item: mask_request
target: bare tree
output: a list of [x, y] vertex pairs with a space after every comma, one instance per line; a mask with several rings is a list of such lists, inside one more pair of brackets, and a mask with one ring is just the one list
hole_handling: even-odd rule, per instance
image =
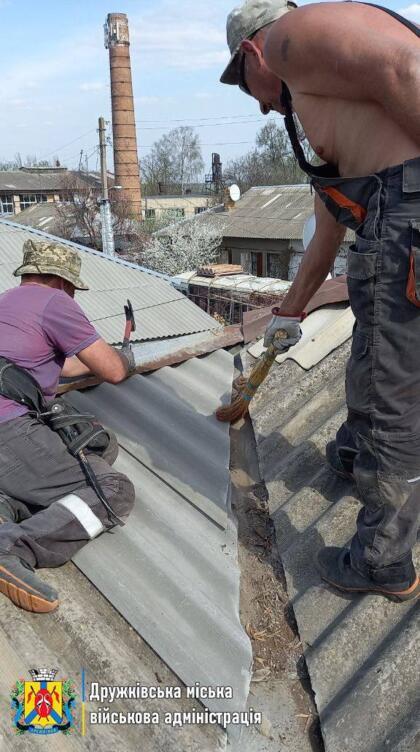
[[143, 158], [141, 166], [143, 183], [150, 188], [150, 192], [157, 192], [157, 187], [159, 183], [176, 185], [183, 194], [186, 183], [196, 180], [204, 168], [199, 137], [190, 126], [183, 126], [172, 130], [155, 142], [149, 155]]
[[[306, 174], [300, 169], [291, 147], [288, 137], [283, 127], [273, 120], [268, 120], [266, 124], [261, 128], [256, 137], [256, 147], [243, 156], [229, 162], [225, 171], [225, 179], [238, 182], [243, 191], [254, 185], [269, 185], [303, 183], [308, 181]], [[314, 159], [313, 151], [307, 141], [303, 140], [302, 145], [306, 158], [310, 161]]]

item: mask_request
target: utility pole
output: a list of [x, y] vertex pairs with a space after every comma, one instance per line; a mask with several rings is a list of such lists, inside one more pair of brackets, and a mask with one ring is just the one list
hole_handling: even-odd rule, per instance
[[99, 117], [99, 144], [100, 154], [101, 176], [102, 195], [98, 202], [100, 206], [102, 241], [102, 245], [103, 253], [108, 256], [114, 256], [115, 250], [112, 222], [108, 190], [106, 156], [106, 131], [104, 117]]

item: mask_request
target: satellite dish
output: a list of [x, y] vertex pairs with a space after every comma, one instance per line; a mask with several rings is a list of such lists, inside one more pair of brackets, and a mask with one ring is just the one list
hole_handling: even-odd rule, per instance
[[303, 242], [304, 250], [306, 251], [310, 243], [314, 236], [316, 228], [316, 219], [313, 213], [306, 221], [303, 230]]
[[240, 198], [241, 194], [239, 186], [235, 184], [234, 184], [230, 186], [229, 190], [229, 194], [232, 201], [237, 202]]

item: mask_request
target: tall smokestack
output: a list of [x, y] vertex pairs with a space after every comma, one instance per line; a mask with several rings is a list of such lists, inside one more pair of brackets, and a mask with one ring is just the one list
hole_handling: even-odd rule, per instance
[[109, 13], [105, 25], [105, 48], [109, 49], [111, 86], [114, 163], [115, 185], [121, 186], [120, 194], [122, 199], [126, 202], [131, 214], [137, 218], [141, 218], [141, 191], [135, 119], [131, 69], [129, 31], [127, 15], [122, 13]]

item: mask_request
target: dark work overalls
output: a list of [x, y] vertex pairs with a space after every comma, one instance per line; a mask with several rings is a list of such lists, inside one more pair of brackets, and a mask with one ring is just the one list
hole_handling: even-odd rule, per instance
[[[282, 103], [286, 108], [286, 125], [299, 165], [310, 177], [312, 186], [338, 222], [354, 230], [357, 239], [348, 252], [348, 284], [350, 303], [356, 319], [351, 353], [346, 376], [347, 419], [337, 434], [337, 449], [348, 447], [354, 451], [353, 471], [363, 505], [357, 520], [357, 532], [350, 544], [352, 568], [384, 585], [398, 583], [402, 588], [411, 586], [415, 576], [411, 551], [416, 542], [420, 513], [420, 147], [419, 157], [364, 177], [342, 179], [333, 165], [312, 166], [306, 161], [297, 136], [293, 119], [290, 93], [283, 83]], [[380, 9], [392, 15], [420, 36], [420, 29], [386, 7]]]

